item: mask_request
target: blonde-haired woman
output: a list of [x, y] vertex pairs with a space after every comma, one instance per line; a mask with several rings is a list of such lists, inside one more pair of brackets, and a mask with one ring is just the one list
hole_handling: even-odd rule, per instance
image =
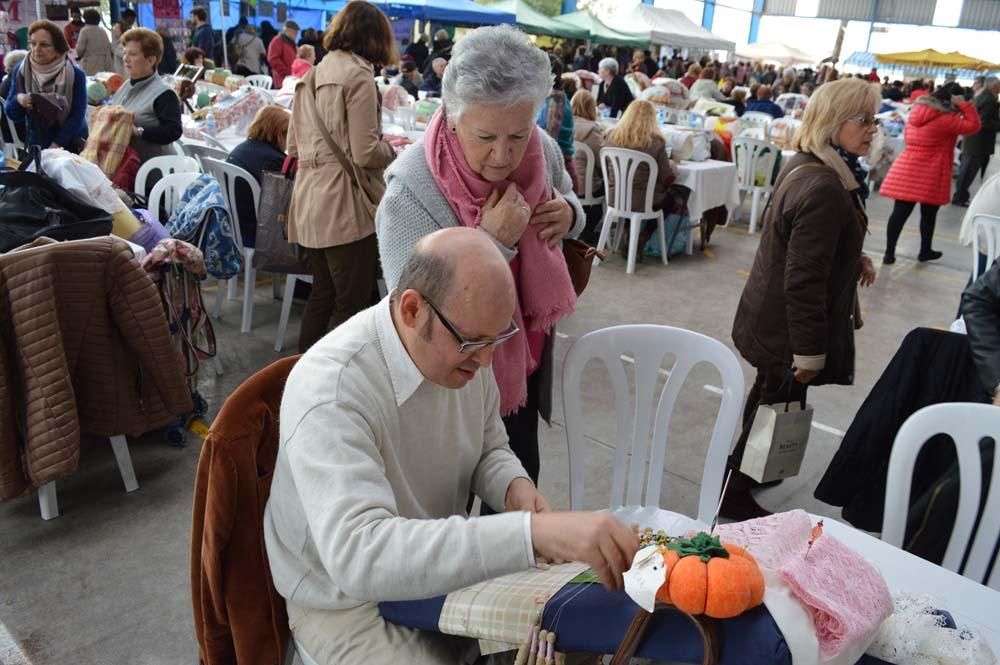
[[[621, 148], [643, 152], [649, 155], [656, 161], [658, 168], [656, 179], [654, 183], [653, 205], [654, 209], [660, 209], [667, 197], [668, 189], [676, 178], [676, 173], [670, 161], [666, 146], [666, 142], [658, 124], [654, 107], [649, 101], [635, 100], [628, 108], [615, 128], [605, 139], [605, 147]], [[634, 211], [642, 210], [645, 203], [645, 197], [650, 178], [649, 168], [641, 164], [637, 169], [633, 180], [632, 203]], [[638, 243], [640, 250], [637, 259], [641, 261], [642, 249], [656, 230], [656, 221], [645, 222], [639, 236]], [[609, 201], [615, 198], [615, 185], [613, 173], [608, 172]]]
[[[579, 90], [572, 97], [571, 104], [574, 126], [573, 132], [574, 141], [582, 143], [588, 146], [593, 154], [594, 164], [592, 180], [592, 191], [599, 195], [603, 189], [603, 182], [600, 166], [598, 162], [600, 151], [604, 144], [604, 138], [602, 128], [596, 121], [597, 115], [596, 102], [592, 94], [586, 90]], [[584, 180], [586, 172], [587, 156], [583, 151], [575, 151], [574, 156], [575, 167], [578, 177], [577, 195], [582, 195], [586, 189]]]
[[857, 285], [871, 286], [877, 276], [871, 261], [862, 251], [868, 224], [864, 204], [867, 188], [858, 158], [867, 154], [877, 130], [876, 114], [880, 105], [880, 86], [858, 78], [823, 84], [812, 97], [791, 146], [798, 152], [781, 171], [765, 215], [764, 232], [734, 320], [733, 339], [738, 350], [758, 372], [745, 406], [743, 431], [729, 461], [735, 472], [726, 495], [721, 515], [740, 520], [769, 514], [749, 494], [755, 482], [738, 472], [749, 433], [759, 404], [802, 402], [808, 386], [854, 383], [854, 330], [860, 327]]

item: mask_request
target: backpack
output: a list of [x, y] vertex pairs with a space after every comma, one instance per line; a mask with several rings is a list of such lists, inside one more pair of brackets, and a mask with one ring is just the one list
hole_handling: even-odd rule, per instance
[[203, 252], [207, 274], [225, 280], [239, 275], [243, 268], [242, 248], [237, 241], [232, 220], [220, 186], [212, 175], [203, 174], [188, 186], [165, 226], [171, 237], [193, 244]]

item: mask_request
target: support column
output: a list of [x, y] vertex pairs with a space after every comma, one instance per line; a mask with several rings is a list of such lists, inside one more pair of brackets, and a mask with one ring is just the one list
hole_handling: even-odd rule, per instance
[[562, 0], [562, 8], [561, 13], [564, 14], [572, 13], [577, 11], [577, 5], [576, 0]]
[[761, 17], [764, 11], [765, 5], [764, 0], [755, 0], [751, 16], [750, 26], [747, 40], [749, 44], [757, 43], [760, 21]]
[[869, 24], [869, 29], [867, 37], [865, 51], [870, 52], [871, 37], [873, 32], [874, 24], [877, 18], [880, 0], [873, 0], [872, 7], [872, 11]]
[[703, 13], [701, 25], [707, 30], [711, 31], [714, 20], [714, 12], [716, 4], [716, 0], [704, 0]]

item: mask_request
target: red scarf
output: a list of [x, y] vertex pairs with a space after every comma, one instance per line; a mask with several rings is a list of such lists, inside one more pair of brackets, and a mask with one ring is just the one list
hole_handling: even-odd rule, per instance
[[[518, 244], [518, 255], [511, 264], [518, 296], [514, 319], [523, 332], [495, 348], [493, 366], [501, 397], [501, 415], [509, 415], [525, 405], [527, 398], [527, 377], [536, 369], [537, 363], [529, 347], [529, 335], [544, 340], [556, 322], [573, 312], [576, 297], [560, 247], [552, 248], [538, 237], [539, 227], [528, 226]], [[527, 149], [517, 168], [503, 182], [488, 182], [470, 168], [462, 152], [457, 137], [448, 129], [444, 111], [438, 111], [431, 119], [424, 138], [424, 147], [428, 166], [440, 190], [463, 226], [479, 227], [486, 200], [495, 188], [502, 192], [513, 182], [532, 210], [551, 199], [553, 194], [545, 176], [547, 167], [538, 128], [533, 126]]]

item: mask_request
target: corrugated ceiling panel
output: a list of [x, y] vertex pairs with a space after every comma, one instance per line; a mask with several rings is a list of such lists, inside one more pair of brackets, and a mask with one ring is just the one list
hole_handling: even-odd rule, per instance
[[1000, 3], [996, 0], [964, 0], [963, 6], [958, 27], [993, 30], [1000, 30]]
[[879, 0], [877, 16], [876, 21], [922, 25], [931, 25], [937, 0]]
[[817, 17], [822, 18], [845, 19], [866, 21], [870, 20], [872, 11], [873, 0], [820, 0]]
[[766, 0], [765, 5], [764, 14], [774, 16], [793, 16], [795, 12], [796, 0]]

